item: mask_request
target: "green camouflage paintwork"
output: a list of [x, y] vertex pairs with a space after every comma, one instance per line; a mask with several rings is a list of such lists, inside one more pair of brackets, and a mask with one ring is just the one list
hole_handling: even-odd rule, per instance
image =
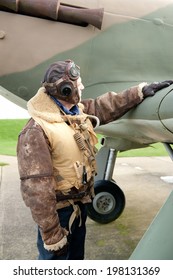
[[[172, 54], [173, 38], [173, 20], [172, 16], [173, 6], [173, 1], [132, 1], [99, 1], [95, 8], [104, 7], [104, 17], [101, 31], [89, 25], [86, 28], [62, 23], [2, 12], [3, 16], [8, 19], [8, 23], [3, 21], [3, 26], [9, 25], [12, 29], [9, 35], [13, 36], [12, 41], [15, 44], [10, 46], [10, 54], [2, 55], [1, 60], [4, 65], [0, 71], [0, 85], [9, 91], [4, 93], [1, 87], [1, 94], [6, 95], [9, 99], [14, 100], [12, 93], [24, 100], [29, 100], [36, 92], [40, 85], [45, 71], [49, 64], [57, 60], [61, 60], [69, 58], [73, 59], [81, 68], [81, 74], [85, 89], [83, 93], [83, 98], [95, 97], [109, 90], [118, 91], [139, 83], [144, 81], [148, 82], [172, 79], [173, 75], [173, 58]], [[168, 92], [164, 89], [163, 96], [155, 97], [152, 106], [153, 113], [151, 112], [150, 99], [145, 101], [133, 115], [127, 114], [121, 119], [116, 122], [100, 128], [98, 132], [119, 138], [126, 140], [127, 135], [124, 135], [124, 122], [128, 129], [128, 138], [133, 144], [135, 131], [137, 131], [136, 141], [141, 145], [161, 141], [173, 142], [173, 133], [171, 109], [169, 110], [169, 115], [165, 114], [165, 104], [171, 104], [173, 96], [169, 94], [169, 102], [165, 102], [165, 94]], [[3, 50], [3, 45], [8, 44], [8, 32], [6, 37], [0, 41], [0, 50]], [[16, 64], [16, 49], [18, 45], [22, 49]], [[16, 98], [15, 102], [21, 104], [21, 100]], [[151, 125], [150, 134], [148, 123], [149, 119]], [[134, 123], [128, 117], [136, 119]], [[165, 118], [160, 123], [160, 116]], [[81, 1], [81, 5], [86, 3], [88, 1]], [[123, 150], [124, 144], [118, 147]], [[158, 115], [158, 108], [162, 111]], [[21, 22], [23, 23], [22, 29], [20, 26]], [[11, 68], [6, 67], [11, 64]], [[4, 70], [6, 74], [1, 74]], [[21, 105], [25, 107], [25, 102]], [[77, 1], [79, 6], [80, 1]], [[16, 66], [17, 71], [14, 70]]]

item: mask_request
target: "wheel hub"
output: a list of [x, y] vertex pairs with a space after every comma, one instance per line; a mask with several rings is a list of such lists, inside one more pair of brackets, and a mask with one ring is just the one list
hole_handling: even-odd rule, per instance
[[115, 207], [116, 202], [114, 197], [111, 194], [107, 192], [101, 192], [97, 194], [94, 198], [93, 202], [93, 206], [95, 210], [96, 211], [101, 214], [109, 214]]

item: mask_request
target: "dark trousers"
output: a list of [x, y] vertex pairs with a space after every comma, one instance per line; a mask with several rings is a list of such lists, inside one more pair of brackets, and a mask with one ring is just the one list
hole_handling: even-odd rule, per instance
[[[87, 212], [86, 205], [83, 204], [79, 202], [77, 204], [79, 205], [81, 212], [81, 219], [82, 223], [79, 227], [80, 222], [80, 218], [79, 217], [75, 218], [75, 219], [71, 227], [71, 235], [70, 232], [67, 238], [68, 238], [68, 246], [67, 251], [62, 254], [63, 255], [58, 256], [54, 253], [45, 249], [43, 245], [42, 237], [41, 236], [39, 228], [38, 231], [37, 246], [39, 253], [38, 259], [41, 260], [83, 260], [84, 258], [85, 241], [86, 231], [86, 224]], [[69, 220], [71, 215], [73, 211], [73, 206], [69, 206], [64, 208], [57, 211], [59, 218], [61, 226], [66, 229], [69, 230]]]

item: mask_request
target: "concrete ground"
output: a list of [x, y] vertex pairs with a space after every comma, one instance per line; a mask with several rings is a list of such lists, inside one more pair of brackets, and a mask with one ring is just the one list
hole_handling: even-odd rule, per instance
[[[117, 158], [113, 177], [116, 182], [123, 191], [126, 197], [126, 206], [121, 216], [113, 222], [105, 225], [99, 224], [88, 218], [87, 223], [86, 252], [85, 258], [89, 260], [124, 260], [128, 259], [155, 216], [166, 200], [173, 189], [173, 180], [172, 173], [173, 163], [169, 157], [135, 157], [133, 158]], [[18, 174], [16, 157], [0, 156], [0, 163], [6, 163], [7, 165], [1, 166], [0, 179], [0, 260], [33, 260], [37, 258], [36, 239], [37, 230], [36, 226], [31, 217], [30, 211], [23, 203], [20, 192], [20, 183]]]

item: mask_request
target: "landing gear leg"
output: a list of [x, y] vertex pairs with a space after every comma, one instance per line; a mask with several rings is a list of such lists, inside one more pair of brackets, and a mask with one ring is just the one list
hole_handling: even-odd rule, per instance
[[123, 192], [116, 183], [112, 180], [112, 176], [114, 168], [117, 153], [115, 149], [111, 149], [107, 147], [102, 147], [97, 156], [98, 174], [95, 179], [94, 190], [95, 188], [95, 196], [92, 202], [88, 206], [88, 216], [95, 221], [103, 224], [108, 223], [116, 219], [120, 216], [124, 209], [125, 205], [125, 197]]

